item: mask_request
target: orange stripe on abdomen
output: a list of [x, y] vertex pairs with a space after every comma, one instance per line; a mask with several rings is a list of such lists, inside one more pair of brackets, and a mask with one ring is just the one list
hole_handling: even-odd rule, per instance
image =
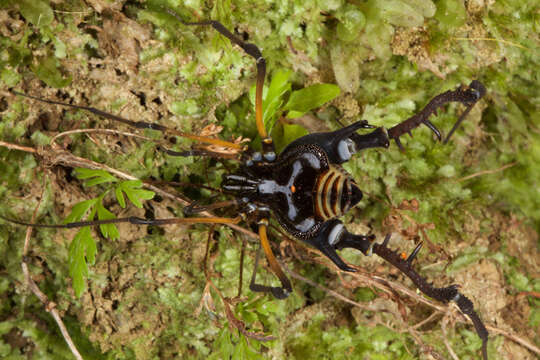
[[332, 167], [329, 170], [319, 176], [317, 180], [313, 195], [315, 198], [315, 214], [320, 218], [325, 221], [339, 216], [343, 214], [343, 207], [347, 207], [347, 202], [343, 203], [343, 191], [349, 187], [348, 181], [348, 177], [343, 174], [338, 168]]

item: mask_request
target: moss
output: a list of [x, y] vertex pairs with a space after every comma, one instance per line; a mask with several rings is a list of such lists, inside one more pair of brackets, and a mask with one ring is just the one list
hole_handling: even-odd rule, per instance
[[[83, 1], [50, 2], [2, 0], [0, 4], [0, 140], [35, 147], [46, 145], [56, 133], [72, 129], [113, 127], [133, 131], [84, 113], [14, 97], [7, 89], [14, 88], [30, 94], [92, 106], [136, 120], [150, 121], [196, 133], [210, 123], [224, 126], [221, 138], [256, 137], [250, 93], [256, 71], [252, 60], [210, 28], [181, 26], [160, 7], [174, 8], [183, 19], [218, 19], [259, 46], [267, 59], [269, 79], [283, 77], [283, 69], [292, 69], [290, 92], [319, 82], [338, 83], [343, 94], [314, 121], [326, 128], [337, 128], [341, 110], [350, 108], [374, 125], [389, 127], [419, 111], [435, 95], [477, 78], [487, 86], [489, 92], [446, 146], [436, 143], [428, 129], [415, 129], [413, 138], [404, 139], [405, 154], [395, 149], [366, 151], [345, 165], [366, 193], [359, 207], [346, 216], [350, 229], [374, 230], [378, 236], [389, 230], [396, 232], [394, 247], [406, 248], [419, 238], [430, 240], [431, 248], [420, 253], [418, 266], [430, 277], [446, 284], [459, 280], [487, 323], [509, 324], [504, 311], [518, 311], [523, 321], [510, 323], [516, 333], [530, 334], [539, 321], [538, 301], [530, 300], [516, 310], [511, 299], [521, 291], [538, 291], [537, 268], [533, 254], [538, 251], [540, 224], [540, 141], [538, 133], [538, 24], [534, 1], [465, 2], [458, 0], [430, 1], [319, 1], [315, 2], [246, 0], [209, 2], [195, 1], [106, 2], [89, 6]], [[68, 247], [74, 235], [71, 231], [34, 230], [30, 268], [39, 286], [56, 302], [85, 358], [195, 358], [232, 356], [290, 358], [359, 357], [417, 359], [423, 352], [398, 319], [385, 319], [395, 330], [376, 325], [377, 312], [355, 313], [351, 307], [298, 280], [294, 295], [282, 302], [247, 292], [256, 247], [249, 243], [244, 261], [243, 298], [231, 308], [248, 329], [274, 335], [278, 339], [265, 343], [245, 339], [229, 326], [221, 300], [214, 289], [205, 294], [204, 258], [209, 231], [207, 226], [152, 228], [121, 227], [119, 240], [97, 239], [96, 265], [89, 267], [89, 290], [79, 299], [74, 296], [68, 274]], [[36, 298], [23, 292], [20, 265], [24, 229], [1, 223], [0, 238], [0, 357], [67, 358], [71, 357], [55, 325]], [[28, 220], [41, 197], [38, 221], [58, 224], [79, 201], [99, 196], [99, 192], [83, 186], [66, 167], [44, 168], [42, 158], [0, 146], [0, 213]], [[152, 143], [119, 136], [84, 134], [60, 138], [59, 143], [75, 155], [97, 161], [140, 178], [217, 186], [233, 163], [163, 156]], [[228, 228], [215, 228], [210, 256], [213, 283], [226, 297], [236, 296], [242, 237]], [[347, 296], [378, 304], [370, 290], [351, 291], [325, 266], [287, 258], [288, 267]], [[181, 206], [166, 198], [145, 204], [145, 210], [123, 210], [111, 200], [107, 205], [117, 216], [180, 216]], [[470, 326], [447, 327], [452, 347], [461, 359], [477, 357], [479, 343]], [[434, 321], [420, 334], [422, 341], [448, 357], [440, 324]], [[485, 269], [485, 262], [500, 272], [492, 288], [509, 290], [496, 292], [501, 309], [489, 303], [490, 287], [475, 277]], [[463, 108], [451, 105], [432, 120], [446, 132]], [[213, 202], [210, 191], [182, 185], [176, 189], [183, 196], [205, 203]], [[402, 302], [411, 325], [429, 316], [429, 308]], [[353, 253], [346, 256], [382, 276], [392, 270]], [[507, 340], [493, 334], [489, 350], [493, 359], [507, 345]], [[263, 271], [258, 278], [266, 283], [277, 283], [270, 273]], [[170, 147], [183, 150], [191, 143], [180, 139]], [[418, 202], [417, 210], [399, 208], [412, 199]], [[314, 256], [296, 245], [295, 251], [307, 259]], [[380, 306], [381, 314], [391, 308], [391, 301]], [[287, 126], [306, 125], [289, 118]], [[145, 131], [146, 137], [161, 138], [155, 132]], [[346, 124], [358, 119], [344, 118]]]

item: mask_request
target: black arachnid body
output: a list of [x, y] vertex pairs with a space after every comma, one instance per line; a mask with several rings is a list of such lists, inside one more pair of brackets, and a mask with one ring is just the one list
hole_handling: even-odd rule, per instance
[[[401, 149], [400, 136], [423, 124], [429, 127], [441, 141], [441, 133], [427, 118], [448, 102], [458, 102], [468, 106], [444, 142], [483, 95], [487, 91], [480, 82], [475, 80], [468, 85], [439, 95], [430, 101], [421, 112], [389, 129], [371, 126], [365, 121], [360, 121], [332, 132], [308, 134], [290, 143], [280, 154], [276, 154], [272, 138], [268, 136], [262, 118], [262, 92], [266, 71], [265, 60], [257, 47], [238, 38], [217, 21], [208, 21], [189, 23], [177, 19], [185, 25], [210, 25], [256, 60], [257, 66], [257, 76], [255, 116], [258, 132], [262, 140], [262, 152], [256, 152], [248, 147], [212, 138], [187, 134], [159, 125], [128, 120], [91, 107], [68, 104], [17, 93], [41, 101], [86, 110], [112, 120], [120, 122], [139, 128], [150, 128], [189, 138], [204, 143], [227, 147], [236, 151], [242, 164], [236, 173], [223, 176], [222, 189], [233, 196], [234, 200], [226, 204], [238, 206], [240, 215], [234, 218], [206, 217], [193, 217], [150, 220], [136, 217], [70, 223], [63, 225], [31, 224], [13, 220], [8, 220], [23, 225], [39, 227], [69, 228], [126, 222], [137, 224], [159, 225], [181, 223], [211, 223], [234, 224], [244, 220], [256, 226], [262, 247], [272, 270], [281, 282], [280, 288], [256, 284], [255, 270], [249, 287], [254, 291], [270, 293], [279, 298], [286, 298], [292, 290], [292, 285], [277, 261], [269, 244], [267, 233], [268, 219], [273, 215], [288, 234], [313, 246], [323, 253], [344, 271], [356, 271], [340, 258], [336, 251], [345, 248], [354, 248], [366, 255], [376, 254], [392, 264], [412, 280], [422, 293], [445, 303], [454, 301], [463, 313], [469, 316], [483, 342], [482, 353], [486, 359], [487, 331], [474, 310], [470, 300], [458, 292], [456, 285], [436, 289], [412, 268], [412, 263], [422, 244], [419, 244], [409, 256], [404, 256], [388, 248], [389, 234], [381, 243], [377, 243], [373, 235], [351, 234], [338, 218], [344, 214], [362, 199], [362, 192], [356, 181], [340, 166], [361, 150], [377, 147], [388, 148], [392, 139]], [[185, 209], [186, 214], [196, 213], [208, 208], [194, 204]], [[199, 151], [194, 155], [219, 156], [208, 151]], [[370, 133], [361, 135], [356, 132], [361, 129], [373, 129]], [[169, 155], [186, 155], [165, 149]], [[176, 13], [168, 12], [177, 18]]]

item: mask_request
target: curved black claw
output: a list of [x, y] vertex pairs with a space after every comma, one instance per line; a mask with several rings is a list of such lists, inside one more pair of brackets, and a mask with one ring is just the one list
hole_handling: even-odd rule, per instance
[[476, 331], [482, 342], [482, 355], [484, 360], [487, 360], [487, 351], [488, 331], [480, 318], [474, 310], [473, 303], [465, 296], [458, 291], [458, 285], [452, 285], [442, 288], [435, 287], [424, 278], [417, 273], [412, 267], [412, 262], [420, 250], [422, 243], [419, 244], [408, 257], [404, 257], [387, 247], [391, 235], [387, 235], [383, 243], [373, 245], [373, 252], [387, 261], [397, 268], [404, 274], [411, 279], [421, 292], [432, 298], [444, 303], [455, 302], [462, 313], [468, 316], [472, 321]]
[[342, 260], [337, 253], [334, 247], [332, 246], [321, 246], [323, 247], [319, 247], [319, 250], [325, 254], [334, 264], [338, 266], [341, 270], [349, 272], [356, 272], [357, 270], [351, 267]]
[[436, 127], [435, 125], [430, 122], [430, 121], [426, 119], [423, 123], [433, 132], [440, 142], [442, 139], [442, 137], [440, 132]]
[[416, 256], [419, 252], [423, 245], [423, 242], [420, 242], [415, 248], [409, 256], [406, 261], [410, 264], [412, 264], [412, 262]]

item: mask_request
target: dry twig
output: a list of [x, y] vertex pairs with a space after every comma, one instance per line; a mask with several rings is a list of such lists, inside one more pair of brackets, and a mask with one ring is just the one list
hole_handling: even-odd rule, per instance
[[510, 163], [496, 169], [479, 171], [479, 172], [466, 176], [457, 180], [459, 182], [465, 181], [475, 177], [483, 175], [496, 173], [504, 170], [510, 167], [515, 166], [518, 162], [516, 161], [511, 163]]
[[96, 133], [111, 134], [124, 136], [129, 137], [133, 137], [148, 141], [156, 142], [154, 140], [144, 136], [128, 132], [111, 129], [75, 129], [73, 130], [65, 131], [56, 135], [52, 138], [50, 142], [51, 144], [57, 141], [58, 138], [69, 135], [73, 134], [84, 133]]
[[455, 353], [453, 349], [448, 341], [447, 328], [448, 319], [446, 315], [442, 320], [441, 325], [441, 329], [443, 333], [443, 341], [451, 357], [455, 360], [459, 360], [458, 356]]
[[[43, 304], [47, 312], [50, 312], [57, 324], [68, 346], [76, 359], [81, 360], [83, 359], [71, 338], [56, 307], [55, 303], [49, 300], [47, 296], [41, 291], [31, 277], [26, 260], [30, 245], [30, 240], [33, 228], [28, 226], [25, 238], [23, 249], [23, 254], [21, 264], [22, 270], [27, 287], [34, 293]], [[32, 222], [34, 222], [40, 205], [42, 196], [41, 196], [32, 217]]]

